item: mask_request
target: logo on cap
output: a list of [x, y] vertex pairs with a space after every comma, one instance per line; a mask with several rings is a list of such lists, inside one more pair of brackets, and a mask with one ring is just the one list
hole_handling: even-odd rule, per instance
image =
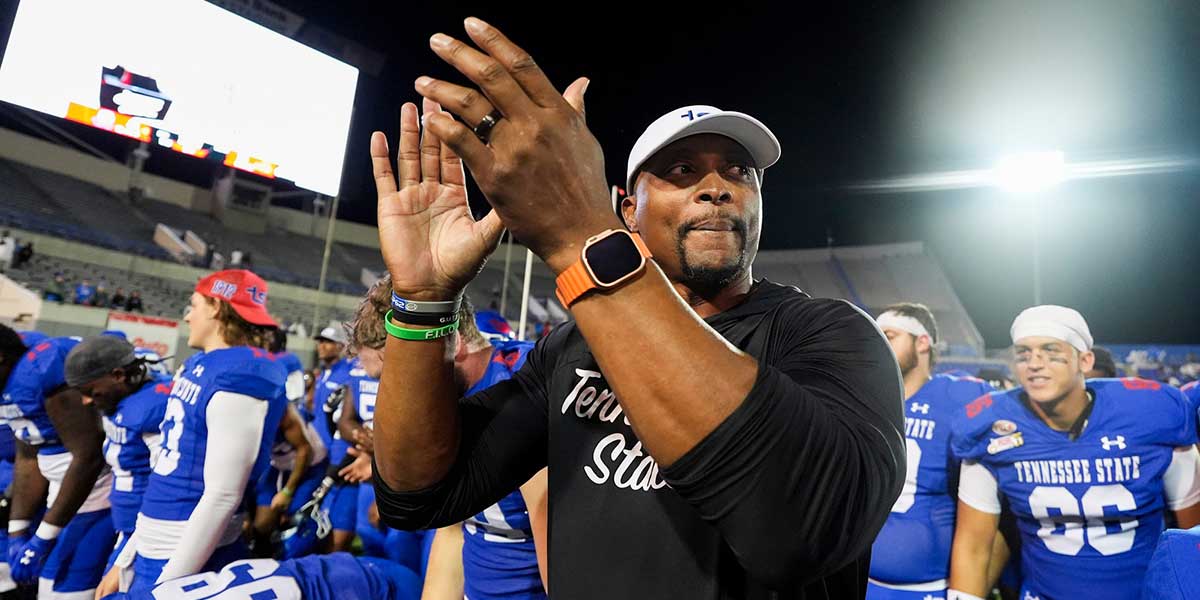
[[235, 284], [218, 279], [213, 282], [211, 289], [211, 293], [224, 298], [227, 300], [231, 300], [236, 293], [238, 288], [239, 287]]
[[687, 112], [680, 115], [680, 118], [685, 118], [691, 121], [700, 118], [711, 113], [708, 112], [696, 112], [692, 110], [688, 110]]
[[247, 289], [247, 291], [250, 295], [253, 302], [261, 305], [266, 303], [267, 299], [267, 292], [264, 290], [259, 290], [256, 285]]

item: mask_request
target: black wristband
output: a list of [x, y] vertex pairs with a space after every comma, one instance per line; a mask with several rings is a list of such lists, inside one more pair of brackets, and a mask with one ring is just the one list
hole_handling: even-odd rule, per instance
[[420, 326], [442, 326], [450, 324], [458, 319], [458, 313], [417, 313], [398, 311], [393, 308], [391, 312], [392, 319], [399, 324], [415, 325]]

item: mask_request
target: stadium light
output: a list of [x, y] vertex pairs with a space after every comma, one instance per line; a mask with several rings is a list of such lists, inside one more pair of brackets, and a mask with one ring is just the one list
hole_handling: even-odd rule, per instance
[[1015, 193], [1030, 193], [1043, 190], [1062, 182], [1066, 177], [1067, 172], [1064, 154], [1060, 151], [1040, 151], [1009, 155], [1000, 159], [990, 173], [993, 184], [1007, 191]]

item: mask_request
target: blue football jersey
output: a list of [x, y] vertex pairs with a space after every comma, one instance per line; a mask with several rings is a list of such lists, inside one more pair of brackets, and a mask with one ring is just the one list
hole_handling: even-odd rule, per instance
[[1024, 577], [1022, 598], [1053, 600], [1073, 598], [1137, 598], [1154, 546], [1164, 526], [1164, 476], [1176, 448], [1195, 444], [1197, 432], [1189, 404], [1180, 391], [1172, 387], [1141, 379], [1096, 379], [1086, 382], [1095, 399], [1086, 426], [1073, 442], [1066, 432], [1052, 430], [1023, 403], [1020, 389], [993, 393], [971, 402], [955, 423], [952, 447], [958, 459], [977, 461], [993, 475], [1016, 520], [1022, 541], [1021, 568]]
[[9, 424], [17, 438], [29, 445], [39, 447], [40, 453], [51, 454], [66, 452], [63, 447], [44, 407], [46, 397], [65, 385], [64, 367], [67, 354], [80, 342], [79, 338], [60, 337], [47, 339], [29, 349], [10, 374], [0, 400], [0, 418]]
[[1189, 600], [1200, 598], [1200, 526], [1187, 530], [1169, 529], [1161, 535], [1147, 570], [1141, 596], [1142, 600]]
[[420, 596], [421, 582], [415, 573], [389, 561], [371, 558], [356, 558], [346, 552], [327, 555], [316, 555], [279, 562], [269, 559], [241, 560], [228, 565], [219, 573], [207, 572], [163, 582], [148, 592], [114, 595], [106, 598], [127, 598], [131, 600], [221, 600], [230, 599], [314, 600], [416, 600]]
[[[14, 434], [11, 427], [6, 419], [0, 417], [0, 462], [11, 462], [15, 460], [15, 441]], [[18, 335], [26, 347], [31, 348], [50, 338], [46, 334], [36, 331], [31, 330], [27, 331], [17, 331]]]
[[[519, 491], [514, 491], [506, 497], [464, 522], [463, 566], [466, 597], [476, 600], [485, 600], [501, 598], [544, 598], [545, 594], [541, 585], [529, 516], [525, 502]], [[523, 364], [527, 354], [535, 345], [530, 342], [493, 340], [494, 352], [483, 377], [467, 393], [473, 394], [511, 377]]]
[[[287, 403], [284, 388], [285, 374], [282, 366], [268, 358], [268, 353], [258, 348], [239, 346], [195, 355], [187, 360], [174, 381], [161, 427], [163, 446], [149, 479], [141, 512], [152, 518], [173, 521], [187, 520], [203, 493], [205, 455], [209, 441], [206, 416], [209, 402], [215, 393], [223, 391], [262, 399], [269, 403], [257, 459], [250, 475], [249, 482], [257, 481], [268, 464], [270, 448]], [[213, 440], [220, 444], [219, 435]]]
[[1189, 382], [1180, 388], [1183, 393], [1190, 403], [1192, 411], [1200, 424], [1200, 380]]
[[51, 337], [41, 332], [29, 330], [31, 331], [18, 331], [17, 333], [26, 347], [31, 348], [48, 339]]
[[871, 555], [870, 576], [876, 580], [893, 584], [923, 583], [947, 578], [957, 505], [957, 501], [948, 485], [949, 469], [957, 469], [957, 462], [952, 460], [950, 449], [951, 425], [967, 404], [993, 390], [987, 383], [975, 378], [936, 374], [907, 401], [904, 405], [907, 455], [907, 473], [904, 487], [874, 544]]
[[4, 423], [0, 425], [0, 463], [12, 463], [15, 459], [15, 440], [13, 432], [11, 428], [8, 424]]
[[[373, 423], [376, 399], [378, 393], [379, 381], [370, 377], [362, 367], [356, 358], [349, 362], [350, 367], [342, 384], [348, 387], [348, 391], [342, 402], [353, 402], [358, 418], [364, 426], [369, 428], [373, 427]], [[331, 435], [333, 440], [330, 449], [330, 457], [331, 463], [337, 463], [341, 461], [350, 445], [335, 428]], [[341, 415], [340, 407], [333, 416], [335, 426]]]
[[160, 430], [172, 386], [170, 378], [156, 378], [147, 382], [138, 390], [122, 400], [112, 415], [103, 415], [102, 420], [106, 438], [104, 445], [104, 455], [113, 472], [113, 484], [110, 496], [113, 525], [116, 531], [132, 533], [151, 471], [151, 448], [146, 444], [145, 436], [161, 436]]
[[[331, 451], [331, 461], [335, 463], [341, 458], [332, 456], [334, 436], [335, 431], [330, 429], [324, 409], [325, 402], [331, 394], [347, 382], [352, 368], [350, 359], [341, 359], [328, 367], [323, 369], [315, 385], [313, 396], [313, 402], [314, 424], [324, 443]], [[334, 425], [338, 415], [334, 415]]]
[[284, 368], [286, 373], [290, 375], [291, 373], [304, 370], [301, 360], [294, 353], [284, 351], [286, 352], [274, 353], [273, 355], [276, 361], [280, 363]]

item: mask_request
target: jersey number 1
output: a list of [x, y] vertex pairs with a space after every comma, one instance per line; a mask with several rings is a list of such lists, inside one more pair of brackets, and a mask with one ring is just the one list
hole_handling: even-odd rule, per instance
[[[1109, 556], [1129, 551], [1133, 545], [1138, 522], [1136, 518], [1105, 519], [1104, 507], [1113, 507], [1120, 511], [1133, 511], [1137, 508], [1134, 496], [1123, 484], [1090, 486], [1079, 501], [1066, 487], [1036, 486], [1030, 495], [1029, 502], [1032, 513], [1040, 523], [1038, 534], [1048, 549], [1058, 554], [1076, 556], [1086, 543], [1102, 555]], [[1110, 524], [1118, 529], [1115, 533], [1109, 531]], [[1058, 514], [1050, 514], [1052, 508]]]

